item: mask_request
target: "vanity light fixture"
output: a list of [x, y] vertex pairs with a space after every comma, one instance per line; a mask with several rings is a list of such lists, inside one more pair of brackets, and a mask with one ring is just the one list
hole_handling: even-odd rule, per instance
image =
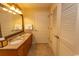
[[19, 14], [23, 14], [22, 13], [19, 8], [17, 8], [13, 5], [9, 8]]
[[15, 16], [16, 13], [10, 10], [7, 12], [14, 14]]
[[6, 8], [2, 8], [3, 10], [13, 14], [15, 15], [16, 13]]
[[16, 14], [22, 14], [21, 10], [17, 7], [14, 5], [10, 5], [6, 3], [5, 5], [4, 3], [1, 5], [5, 6], [1, 8], [5, 11], [8, 11], [9, 13]]
[[12, 6], [10, 9], [14, 11], [19, 14], [23, 14], [22, 13], [19, 9]]

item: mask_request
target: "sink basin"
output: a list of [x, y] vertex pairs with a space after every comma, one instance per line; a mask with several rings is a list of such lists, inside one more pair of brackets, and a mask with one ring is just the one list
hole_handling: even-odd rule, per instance
[[23, 37], [28, 37], [28, 34], [24, 34], [24, 35], [17, 36], [16, 38], [11, 40], [10, 43], [11, 44], [19, 44], [21, 42], [23, 42], [21, 41], [25, 38]]
[[21, 40], [17, 40], [15, 41], [11, 41], [10, 44], [18, 44], [23, 41]]

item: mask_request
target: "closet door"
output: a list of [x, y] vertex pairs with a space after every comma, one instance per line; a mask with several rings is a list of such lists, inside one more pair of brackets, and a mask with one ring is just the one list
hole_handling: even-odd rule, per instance
[[68, 4], [64, 3], [63, 5], [62, 3], [62, 7], [61, 12], [62, 10], [61, 19], [61, 33], [60, 46], [60, 55], [74, 55], [74, 48], [75, 42], [74, 44], [75, 40], [75, 32], [76, 22], [76, 18], [77, 14], [76, 16], [77, 12], [77, 4]]

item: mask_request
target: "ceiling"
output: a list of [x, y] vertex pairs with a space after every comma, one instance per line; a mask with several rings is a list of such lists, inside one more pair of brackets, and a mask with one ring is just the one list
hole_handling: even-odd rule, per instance
[[50, 8], [51, 4], [52, 3], [18, 3], [17, 5], [23, 10], [48, 10]]

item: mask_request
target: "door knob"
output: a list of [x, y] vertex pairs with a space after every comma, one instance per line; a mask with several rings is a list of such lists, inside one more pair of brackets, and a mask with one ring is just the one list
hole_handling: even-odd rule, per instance
[[38, 31], [36, 28], [34, 31]]
[[58, 39], [59, 39], [59, 36], [57, 35], [54, 36]]

